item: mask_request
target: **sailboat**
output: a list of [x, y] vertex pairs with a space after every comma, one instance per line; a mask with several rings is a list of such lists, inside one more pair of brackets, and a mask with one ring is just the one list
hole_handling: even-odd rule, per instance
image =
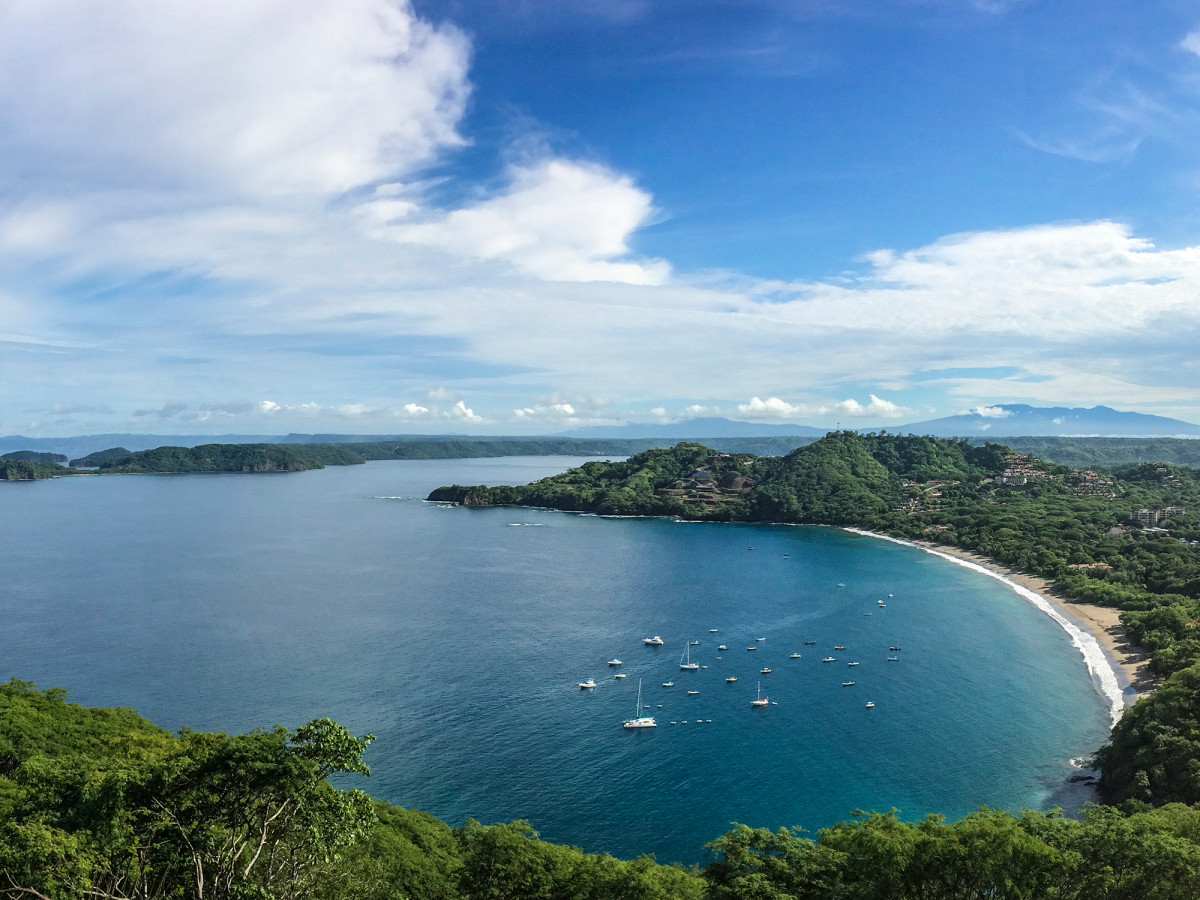
[[751, 701], [751, 705], [754, 706], [759, 707], [768, 705], [769, 700], [761, 695], [761, 680], [758, 684], [758, 694], [757, 699]]
[[688, 643], [685, 649], [685, 654], [681, 656], [680, 667], [683, 670], [698, 670], [700, 667], [698, 663], [691, 663], [690, 658], [690, 649], [691, 643]]
[[642, 711], [641, 696], [641, 690], [642, 684], [640, 679], [637, 700], [637, 704], [635, 707], [635, 717], [623, 722], [624, 729], [636, 729], [657, 727], [657, 722], [653, 717], [641, 715]]

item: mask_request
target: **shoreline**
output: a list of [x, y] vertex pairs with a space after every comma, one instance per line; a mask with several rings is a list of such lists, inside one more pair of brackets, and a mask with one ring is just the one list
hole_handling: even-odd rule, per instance
[[1052, 618], [1066, 630], [1081, 653], [1097, 690], [1109, 701], [1112, 724], [1116, 723], [1125, 709], [1156, 686], [1156, 680], [1146, 668], [1147, 654], [1131, 642], [1119, 620], [1120, 610], [1078, 602], [1064, 597], [1045, 580], [1013, 568], [974, 552], [929, 541], [898, 538], [880, 533], [851, 527], [843, 530], [864, 536], [877, 538], [912, 547], [980, 572], [1003, 582]]

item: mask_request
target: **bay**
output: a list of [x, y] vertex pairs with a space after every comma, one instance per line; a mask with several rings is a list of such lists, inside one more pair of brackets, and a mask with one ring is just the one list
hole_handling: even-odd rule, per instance
[[[757, 826], [817, 829], [861, 809], [958, 817], [981, 805], [1017, 810], [1075, 802], [1081, 795], [1064, 789], [1071, 758], [1088, 754], [1106, 738], [1108, 709], [1064, 631], [1001, 583], [912, 548], [827, 528], [689, 524], [660, 519], [612, 519], [527, 509], [463, 509], [420, 501], [438, 484], [523, 483], [583, 462], [569, 457], [385, 462], [295, 474], [92, 477], [0, 485], [0, 520], [8, 551], [0, 556], [0, 675], [66, 688], [77, 703], [132, 706], [163, 727], [239, 731], [330, 716], [357, 731], [375, 733], [365, 790], [401, 805], [424, 809], [454, 824], [529, 819], [546, 839], [627, 857], [651, 851], [664, 861], [703, 862], [703, 845], [737, 821]], [[634, 714], [638, 684], [659, 727], [630, 733], [619, 724]], [[679, 657], [689, 641], [700, 671], [679, 670]], [[773, 705], [751, 708], [759, 683]], [[666, 646], [646, 647], [641, 639], [656, 633]], [[599, 682], [595, 691], [578, 690], [587, 676]]]

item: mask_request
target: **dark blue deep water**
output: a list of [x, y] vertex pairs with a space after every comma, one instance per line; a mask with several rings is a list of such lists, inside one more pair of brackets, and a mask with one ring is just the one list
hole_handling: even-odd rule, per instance
[[[515, 459], [376, 463], [285, 475], [87, 477], [0, 485], [0, 675], [66, 688], [77, 703], [132, 706], [163, 727], [237, 731], [328, 716], [375, 736], [366, 790], [395, 803], [427, 810], [454, 824], [529, 819], [545, 838], [626, 857], [652, 851], [662, 860], [703, 861], [703, 845], [737, 821], [759, 826], [819, 828], [861, 809], [959, 816], [979, 806], [1044, 808], [1081, 799], [1063, 788], [1072, 757], [1088, 754], [1106, 738], [1108, 710], [1064, 631], [1002, 584], [915, 549], [831, 529], [683, 524], [666, 520], [610, 519], [525, 509], [461, 509], [420, 502], [432, 487], [448, 483], [523, 483], [579, 463], [579, 459]], [[634, 713], [639, 680], [658, 729], [629, 733], [619, 724]], [[678, 658], [689, 640], [702, 670], [681, 672]], [[775, 705], [751, 708], [758, 681]], [[640, 639], [656, 633], [667, 645], [647, 648]], [[589, 693], [576, 688], [589, 675], [600, 685]], [[622, 681], [605, 661], [622, 658]]]

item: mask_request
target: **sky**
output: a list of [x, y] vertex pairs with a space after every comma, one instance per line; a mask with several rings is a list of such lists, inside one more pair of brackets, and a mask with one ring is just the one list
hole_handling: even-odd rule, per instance
[[1006, 404], [1110, 407], [1200, 421], [1200, 4], [1167, 0], [422, 0], [106, 0], [12, 0], [0, 5], [0, 434], [552, 433], [583, 426], [676, 421], [703, 416], [830, 427], [887, 427]]

